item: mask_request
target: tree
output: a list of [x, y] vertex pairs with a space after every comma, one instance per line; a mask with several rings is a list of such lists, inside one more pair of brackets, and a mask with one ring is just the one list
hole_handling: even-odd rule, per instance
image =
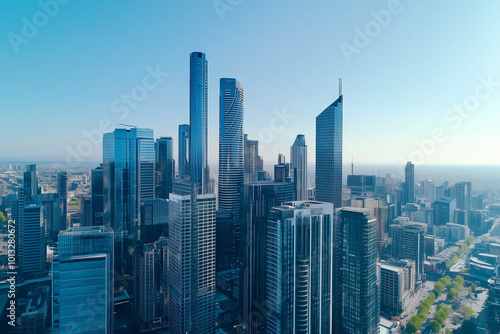
[[474, 316], [474, 312], [470, 307], [464, 306], [463, 306], [460, 311], [462, 315], [466, 318], [470, 318]]
[[434, 291], [436, 296], [437, 296], [443, 292], [445, 288], [445, 285], [442, 283], [438, 281], [439, 282], [435, 283], [433, 293]]
[[447, 299], [448, 301], [453, 302], [455, 300], [459, 293], [458, 291], [452, 288], [453, 289], [450, 289], [447, 295]]
[[441, 325], [438, 321], [434, 320], [432, 320], [429, 324], [429, 326], [432, 330], [434, 333], [438, 333], [440, 330], [442, 326]]
[[470, 287], [472, 292], [475, 292], [477, 288], [477, 285], [473, 283], [472, 284]]

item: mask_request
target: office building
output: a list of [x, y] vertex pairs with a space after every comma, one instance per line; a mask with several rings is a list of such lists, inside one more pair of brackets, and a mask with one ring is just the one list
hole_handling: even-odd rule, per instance
[[471, 182], [460, 182], [455, 184], [454, 191], [455, 189], [454, 193], [456, 200], [456, 208], [459, 209], [464, 210], [470, 213], [471, 209], [472, 195], [472, 186]]
[[[266, 327], [267, 315], [265, 311], [267, 303], [266, 290], [267, 266], [266, 262], [267, 230], [267, 219], [271, 208], [278, 206], [285, 202], [293, 201], [295, 195], [293, 183], [281, 183], [268, 181], [243, 184], [241, 191], [240, 234], [240, 265], [239, 269], [240, 291], [239, 298], [240, 312], [248, 334], [265, 333]], [[254, 317], [257, 313], [260, 317]]]
[[171, 137], [161, 137], [155, 141], [155, 198], [168, 199], [168, 194], [172, 192], [173, 188], [173, 182], [175, 171], [173, 156], [173, 141]]
[[45, 229], [43, 222], [44, 221], [42, 207], [34, 204], [23, 206], [23, 218], [20, 225], [18, 227], [17, 232], [20, 233], [21, 245], [22, 263], [20, 267], [25, 278], [40, 275], [45, 272], [46, 262]]
[[169, 209], [169, 201], [164, 199], [154, 198], [156, 199], [147, 199], [141, 202], [141, 243], [153, 243], [161, 237], [168, 237]]
[[189, 164], [190, 132], [190, 126], [187, 124], [179, 125], [178, 136], [178, 175], [179, 179], [185, 181], [189, 180]]
[[295, 186], [296, 200], [300, 201], [309, 199], [307, 197], [307, 146], [305, 140], [305, 136], [301, 134], [298, 134], [293, 144], [290, 149], [290, 176], [291, 176]]
[[56, 218], [53, 230], [56, 236], [59, 231], [64, 230], [68, 227], [67, 216], [68, 215], [67, 210], [68, 185], [67, 172], [58, 172], [56, 178], [56, 187], [58, 196], [57, 201]]
[[247, 134], [244, 134], [244, 183], [257, 182], [258, 180], [258, 172], [262, 170], [263, 166], [262, 165], [262, 159], [258, 153], [258, 140], [249, 140]]
[[418, 281], [422, 280], [422, 275], [424, 272], [423, 263], [425, 259], [425, 241], [424, 237], [425, 229], [422, 224], [411, 222], [406, 222], [400, 225], [395, 224], [391, 225], [392, 245], [392, 257], [400, 260], [405, 259], [409, 259], [415, 261], [416, 267], [416, 275]]
[[174, 334], [195, 333], [215, 333], [215, 327], [215, 224], [216, 198], [215, 194], [196, 195], [199, 186], [195, 185], [192, 194], [182, 195], [174, 193], [169, 195], [169, 267], [169, 324], [170, 332]]
[[351, 191], [351, 195], [364, 195], [371, 194], [375, 193], [376, 183], [376, 176], [372, 175], [347, 175], [347, 186]]
[[332, 203], [324, 203], [312, 201], [298, 201], [294, 202], [286, 202], [282, 205], [271, 209], [267, 225], [267, 245], [266, 249], [267, 265], [267, 300], [269, 309], [267, 323], [267, 333], [331, 333], [332, 329], [332, 290], [333, 238], [334, 234], [333, 221], [334, 212]]
[[89, 196], [81, 196], [80, 199], [80, 226], [92, 226], [92, 217], [91, 208], [92, 210], [91, 201], [91, 197]]
[[333, 288], [333, 333], [361, 333], [374, 334], [378, 333], [380, 314], [380, 295], [376, 264], [377, 255], [376, 236], [376, 220], [368, 209], [347, 207], [336, 210], [336, 214], [334, 251]]
[[437, 197], [435, 201], [432, 205], [432, 207], [434, 210], [434, 214], [433, 225], [436, 226], [444, 225], [447, 223], [455, 221], [454, 214], [455, 216], [456, 203], [456, 199], [450, 197], [446, 197], [442, 196], [443, 197]]
[[402, 205], [409, 203], [415, 203], [415, 189], [414, 170], [414, 166], [415, 165], [408, 161], [405, 167], [405, 180], [403, 190], [403, 200]]
[[333, 203], [335, 208], [342, 207], [342, 159], [343, 99], [341, 82], [340, 80], [339, 94], [338, 98], [320, 114], [316, 118], [316, 172], [315, 176], [316, 194], [316, 200], [326, 202]]
[[23, 181], [24, 199], [25, 205], [37, 204], [38, 182], [36, 168], [36, 164], [32, 164], [30, 165], [26, 165], [26, 169], [23, 175]]
[[103, 168], [103, 164], [91, 170], [91, 204], [92, 206], [91, 213], [92, 218], [91, 225], [94, 226], [104, 225], [103, 213], [104, 207], [104, 199]]
[[190, 168], [190, 181], [198, 185], [198, 194], [204, 194], [208, 192], [209, 171], [208, 166], [208, 122], [208, 64], [205, 54], [200, 52], [193, 52], [190, 56], [190, 134], [189, 142], [190, 146], [189, 152], [190, 156], [189, 160]]
[[59, 239], [58, 256], [53, 259], [52, 268], [52, 299], [53, 303], [52, 324], [55, 331], [59, 333], [113, 333], [114, 292], [113, 287], [114, 276], [113, 271], [113, 229], [103, 226], [92, 226], [88, 227], [72, 228], [60, 232]]

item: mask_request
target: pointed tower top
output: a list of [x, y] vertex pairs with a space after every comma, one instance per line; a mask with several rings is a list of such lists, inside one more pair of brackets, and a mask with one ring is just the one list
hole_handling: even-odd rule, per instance
[[344, 95], [342, 93], [342, 78], [339, 78], [339, 96], [340, 96]]

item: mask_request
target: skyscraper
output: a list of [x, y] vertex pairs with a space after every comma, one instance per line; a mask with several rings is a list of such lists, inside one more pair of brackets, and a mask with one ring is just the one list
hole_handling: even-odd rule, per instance
[[258, 153], [258, 140], [249, 140], [247, 134], [244, 134], [244, 183], [255, 182], [258, 180], [258, 172], [262, 170], [262, 160]]
[[154, 198], [155, 184], [155, 174], [154, 165], [155, 159], [153, 131], [149, 129], [130, 128], [132, 129], [117, 129], [111, 133], [104, 134], [103, 143], [103, 173], [104, 195], [104, 224], [114, 229], [115, 253], [114, 262], [119, 273], [132, 274], [132, 255], [127, 251], [128, 247], [140, 240], [140, 205], [143, 200]]
[[186, 124], [181, 124], [183, 125], [179, 125], [178, 136], [178, 169], [179, 179], [184, 181], [189, 179], [189, 160], [190, 139], [189, 141], [190, 135], [190, 126]]
[[267, 316], [266, 311], [267, 304], [266, 291], [267, 266], [266, 261], [267, 231], [267, 218], [272, 207], [278, 206], [287, 201], [293, 201], [295, 194], [292, 183], [283, 183], [267, 181], [244, 184], [241, 189], [240, 234], [240, 265], [239, 269], [240, 289], [239, 301], [240, 305], [240, 313], [246, 326], [247, 334], [265, 333]]
[[403, 192], [403, 204], [411, 203], [415, 203], [415, 191], [414, 170], [414, 166], [415, 165], [408, 161], [405, 167], [405, 180]]
[[337, 210], [335, 229], [335, 253], [333, 276], [333, 333], [355, 333], [374, 334], [378, 333], [380, 314], [379, 286], [377, 278], [376, 260], [377, 256], [376, 237], [376, 220], [367, 209], [347, 207]]
[[447, 223], [453, 223], [455, 220], [454, 216], [456, 207], [456, 199], [449, 197], [445, 197], [441, 196], [436, 198], [436, 199], [432, 206], [434, 210], [433, 225], [435, 226], [444, 225]]
[[60, 232], [59, 241], [58, 255], [52, 262], [52, 297], [53, 303], [52, 326], [58, 333], [113, 333], [113, 313], [114, 307], [113, 278], [113, 231], [109, 227], [100, 226], [73, 228]]
[[425, 229], [421, 224], [409, 222], [401, 224], [391, 224], [392, 246], [392, 257], [399, 259], [409, 259], [415, 261], [416, 269], [416, 278], [420, 281], [424, 272], [424, 268], [423, 264], [425, 259], [425, 242], [424, 235]]
[[170, 268], [169, 293], [170, 297], [169, 308], [169, 323], [171, 334], [192, 333], [215, 333], [215, 224], [216, 198], [215, 194], [195, 195], [183, 195], [172, 193], [169, 196], [169, 218], [170, 222], [169, 241], [169, 262]]
[[316, 178], [315, 182], [316, 188], [316, 200], [320, 201], [333, 203], [335, 208], [342, 207], [342, 152], [343, 110], [343, 103], [342, 86], [340, 80], [339, 94], [338, 98], [320, 114], [316, 118]]
[[239, 189], [244, 180], [244, 159], [243, 155], [244, 147], [243, 125], [244, 109], [244, 95], [243, 88], [239, 82], [234, 79], [222, 78], [220, 81], [219, 148], [219, 171], [218, 194], [218, 206], [219, 210], [239, 211]]
[[63, 171], [58, 173], [56, 177], [56, 185], [58, 197], [57, 201], [56, 214], [56, 221], [54, 225], [54, 231], [56, 234], [60, 231], [66, 229], [67, 225], [67, 201], [68, 185], [67, 172]]
[[278, 164], [274, 165], [274, 181], [277, 182], [286, 182], [287, 180], [290, 176], [290, 164], [285, 162], [285, 156], [282, 154], [278, 154]]
[[43, 212], [41, 207], [33, 204], [23, 206], [23, 218], [21, 224], [18, 229], [18, 232], [22, 241], [21, 246], [22, 244], [22, 263], [20, 266], [23, 273], [24, 277], [39, 275], [45, 271], [46, 259], [45, 236], [45, 229], [43, 223]]
[[269, 310], [269, 315], [267, 321], [267, 333], [291, 334], [296, 333], [331, 333], [332, 327], [332, 302], [331, 297], [334, 229], [333, 224], [333, 205], [329, 203], [324, 203], [309, 201], [299, 201], [295, 202], [287, 202], [282, 205], [271, 209], [267, 225], [267, 298]]
[[91, 212], [91, 225], [95, 226], [104, 225], [103, 216], [104, 203], [103, 176], [103, 169], [102, 164], [96, 168], [91, 170], [91, 203], [92, 207]]
[[24, 200], [25, 205], [33, 204], [37, 204], [38, 181], [37, 176], [36, 168], [36, 164], [32, 164], [30, 165], [26, 165], [26, 170], [24, 173], [23, 178]]
[[207, 138], [208, 134], [208, 64], [205, 54], [200, 52], [193, 52], [190, 56], [190, 147], [189, 154], [190, 172], [191, 182], [197, 184], [198, 188], [198, 193], [203, 194], [208, 192], [209, 171], [208, 166], [208, 142]]
[[173, 188], [173, 180], [175, 172], [174, 170], [173, 151], [172, 153], [173, 145], [173, 141], [171, 137], [162, 137], [157, 139], [155, 145], [155, 172], [156, 180], [155, 184], [156, 188], [155, 194], [156, 198], [168, 199], [168, 194], [172, 192]]
[[293, 144], [290, 149], [290, 175], [293, 179], [295, 184], [296, 200], [307, 200], [307, 146], [305, 140], [305, 136], [301, 134], [298, 134]]

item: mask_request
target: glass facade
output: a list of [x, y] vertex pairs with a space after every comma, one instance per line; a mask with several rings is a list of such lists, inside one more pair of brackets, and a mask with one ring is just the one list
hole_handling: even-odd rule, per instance
[[337, 210], [335, 228], [335, 253], [333, 275], [333, 334], [358, 333], [375, 334], [379, 332], [380, 310], [379, 287], [376, 264], [377, 258], [377, 246], [376, 242], [377, 222], [368, 209], [346, 207]]
[[415, 203], [415, 191], [414, 170], [414, 166], [415, 165], [408, 161], [405, 167], [405, 179], [403, 197], [403, 204], [411, 203]]
[[186, 124], [181, 124], [183, 125], [179, 125], [178, 136], [178, 175], [180, 180], [189, 180], [189, 156], [190, 140], [189, 142], [190, 134], [190, 126]]
[[207, 141], [208, 129], [208, 64], [205, 54], [200, 52], [193, 52], [190, 56], [190, 147], [189, 151], [190, 175], [191, 182], [197, 184], [199, 193], [203, 194], [208, 192], [208, 160], [207, 156], [208, 152], [208, 139]]
[[343, 96], [341, 96], [316, 117], [316, 178], [315, 182], [316, 190], [316, 200], [320, 201], [333, 203], [336, 209], [342, 206], [342, 159], [343, 103]]
[[267, 225], [267, 304], [269, 309], [267, 323], [267, 333], [331, 333], [332, 327], [332, 301], [331, 296], [332, 278], [333, 242], [334, 231], [333, 226], [333, 204], [309, 201], [285, 202], [282, 206], [271, 208]]
[[307, 147], [304, 135], [299, 134], [296, 138], [294, 143], [290, 149], [290, 175], [294, 180], [296, 196], [295, 200], [307, 200]]
[[174, 169], [173, 152], [172, 153], [173, 145], [173, 141], [171, 137], [162, 137], [156, 140], [155, 147], [155, 159], [156, 181], [156, 189], [155, 194], [156, 198], [168, 199], [168, 194], [172, 192], [173, 188]]

